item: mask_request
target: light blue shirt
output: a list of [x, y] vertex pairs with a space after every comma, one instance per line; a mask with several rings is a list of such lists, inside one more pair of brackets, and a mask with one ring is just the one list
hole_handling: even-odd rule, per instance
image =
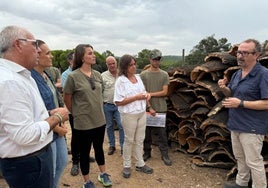
[[61, 78], [61, 82], [63, 88], [65, 84], [65, 82], [67, 78], [70, 73], [71, 71], [72, 73], [72, 69], [69, 65], [68, 69], [67, 69], [62, 73]]

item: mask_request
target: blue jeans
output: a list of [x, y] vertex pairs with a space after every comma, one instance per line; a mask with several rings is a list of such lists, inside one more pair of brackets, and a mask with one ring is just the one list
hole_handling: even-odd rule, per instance
[[[57, 136], [55, 140], [51, 143], [52, 152], [53, 156], [53, 174], [54, 180], [53, 187], [56, 188], [58, 187], [59, 181], [62, 174], [64, 170], [67, 165], [68, 161], [68, 154], [66, 142], [64, 137], [61, 137]], [[54, 132], [54, 136], [55, 138], [55, 134]]]
[[34, 156], [22, 158], [6, 159], [1, 159], [1, 163], [3, 175], [8, 184], [10, 188], [20, 188], [24, 187], [31, 188], [53, 188], [53, 174], [52, 157], [52, 153], [50, 145], [46, 151]]
[[114, 119], [116, 120], [117, 126], [119, 130], [119, 140], [121, 148], [123, 148], [124, 138], [124, 131], [121, 122], [120, 114], [116, 105], [109, 103], [105, 103], [104, 106], [104, 110], [106, 121], [106, 125], [108, 138], [109, 142], [109, 146], [111, 146], [115, 147], [115, 143], [114, 126]]

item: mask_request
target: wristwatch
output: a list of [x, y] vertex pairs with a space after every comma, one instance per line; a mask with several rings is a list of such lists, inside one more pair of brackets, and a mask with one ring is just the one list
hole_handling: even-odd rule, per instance
[[244, 108], [244, 100], [241, 100], [239, 106], [239, 108]]

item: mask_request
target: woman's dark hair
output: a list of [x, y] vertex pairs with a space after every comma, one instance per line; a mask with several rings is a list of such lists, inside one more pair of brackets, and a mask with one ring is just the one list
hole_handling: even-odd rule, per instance
[[44, 44], [47, 44], [42, 40], [38, 39], [37, 42], [39, 47]]
[[119, 75], [123, 75], [127, 77], [127, 70], [132, 60], [132, 58], [135, 62], [135, 58], [133, 56], [126, 54], [122, 56], [119, 61]]
[[85, 49], [89, 47], [93, 49], [93, 47], [91, 45], [87, 44], [78, 44], [80, 45], [76, 46], [74, 53], [73, 69], [71, 70], [75, 70], [81, 67], [83, 63], [83, 57], [85, 53]]

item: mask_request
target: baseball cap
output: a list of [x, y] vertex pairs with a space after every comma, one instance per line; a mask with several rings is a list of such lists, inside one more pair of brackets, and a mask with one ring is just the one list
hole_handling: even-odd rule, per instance
[[162, 57], [162, 55], [161, 51], [157, 49], [153, 49], [150, 53], [150, 59], [154, 59], [158, 57]]

